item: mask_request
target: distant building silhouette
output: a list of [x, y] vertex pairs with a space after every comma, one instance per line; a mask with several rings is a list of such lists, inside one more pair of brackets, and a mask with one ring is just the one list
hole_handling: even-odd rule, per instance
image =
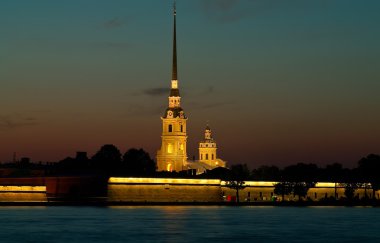
[[88, 160], [87, 152], [77, 152], [76, 155], [76, 159], [77, 161], [81, 161]]
[[20, 159], [20, 164], [22, 165], [26, 165], [30, 164], [30, 158], [26, 157], [24, 157]]

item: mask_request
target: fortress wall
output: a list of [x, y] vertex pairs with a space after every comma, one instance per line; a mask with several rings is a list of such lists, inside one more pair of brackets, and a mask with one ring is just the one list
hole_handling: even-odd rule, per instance
[[[307, 195], [311, 200], [317, 201], [332, 197], [333, 199], [335, 192], [335, 188], [336, 187], [333, 186], [329, 187], [320, 187], [310, 188]], [[368, 190], [362, 189], [359, 189], [355, 190], [355, 197], [361, 198], [359, 199], [365, 198], [366, 193], [368, 198], [372, 198], [372, 189], [366, 189]], [[336, 189], [336, 194], [337, 199], [341, 199], [346, 197], [345, 194], [345, 188], [343, 187], [338, 186]], [[378, 191], [375, 195], [378, 199], [380, 199], [380, 195]]]
[[108, 201], [111, 202], [221, 202], [222, 198], [219, 180], [209, 180], [187, 179], [165, 179], [143, 178], [110, 178], [108, 186]]
[[46, 192], [46, 187], [44, 186], [0, 186], [0, 202], [45, 202], [47, 201]]
[[[333, 187], [329, 187], [331, 188], [325, 187], [327, 188], [310, 188], [307, 195], [311, 200], [317, 201], [332, 197], [334, 197], [335, 192], [335, 188]], [[357, 197], [361, 199], [365, 197], [365, 193], [366, 193], [368, 198], [372, 198], [372, 189], [366, 189], [368, 190], [362, 189], [357, 189], [355, 192], [355, 197]], [[336, 192], [337, 199], [341, 199], [346, 197], [345, 194], [345, 188], [343, 187], [337, 187]], [[380, 199], [380, 195], [378, 191], [375, 196], [379, 199]]]
[[[372, 189], [366, 189], [368, 190], [363, 189], [359, 189], [355, 191], [355, 196], [360, 198], [360, 199], [365, 197], [365, 195], [366, 193], [368, 198], [372, 198]], [[379, 195], [379, 191], [378, 190], [375, 194], [375, 197], [379, 199], [380, 199]]]
[[[278, 199], [281, 200], [283, 196], [274, 194], [274, 186], [277, 182], [246, 181], [246, 188], [239, 190], [239, 199], [241, 202], [248, 201], [270, 201], [273, 196], [277, 196]], [[304, 199], [309, 198], [314, 201], [317, 201], [332, 197], [334, 197], [335, 193], [335, 183], [329, 183], [324, 182], [320, 183], [317, 183], [315, 187], [309, 189], [307, 195]], [[225, 199], [229, 196], [236, 196], [236, 190], [226, 187], [226, 183], [222, 181], [221, 184], [222, 195], [223, 195]], [[337, 186], [336, 190], [337, 198], [340, 199], [345, 197], [345, 191], [344, 187]], [[365, 198], [365, 189], [357, 189], [355, 192], [355, 196], [361, 198]], [[298, 196], [289, 195], [285, 195], [284, 200], [289, 201], [298, 200]], [[370, 199], [372, 196], [372, 189], [367, 189], [367, 195]], [[376, 198], [380, 199], [380, 190], [376, 192]]]
[[[272, 196], [274, 196], [274, 187], [273, 185], [278, 182], [258, 181], [245, 181], [245, 186], [247, 186], [243, 189], [239, 190], [239, 198], [240, 202], [251, 201], [268, 201], [272, 200]], [[229, 196], [236, 197], [236, 190], [230, 188], [226, 186], [226, 182], [222, 180], [221, 185], [222, 193], [224, 197], [224, 200], [228, 199]]]
[[[0, 178], [0, 202], [47, 202], [47, 196], [52, 197], [72, 198], [79, 200], [90, 197], [105, 197], [110, 202], [221, 202], [229, 196], [236, 197], [236, 190], [226, 187], [225, 182], [219, 180], [197, 179], [175, 179], [153, 178], [116, 178], [112, 177], [107, 181], [101, 178], [91, 177], [52, 177], [50, 178]], [[274, 194], [274, 182], [246, 181], [246, 188], [239, 190], [239, 198], [241, 202], [250, 201], [270, 201], [274, 195], [280, 200], [282, 196]], [[335, 191], [335, 183], [318, 183], [315, 188], [310, 188], [308, 192], [307, 197], [314, 201], [318, 201], [327, 198], [334, 197]], [[372, 197], [372, 189], [359, 189], [355, 191], [355, 197], [365, 198], [365, 190], [369, 199]], [[343, 187], [337, 187], [336, 191], [338, 199], [345, 197]], [[298, 197], [293, 198], [293, 195], [285, 195], [284, 200], [298, 200]], [[380, 200], [380, 191], [376, 191], [376, 198]]]
[[7, 193], [0, 192], [0, 202], [47, 202], [47, 200], [46, 193], [35, 193], [21, 192], [23, 193], [17, 192], [5, 192]]
[[[220, 202], [230, 197], [236, 197], [236, 190], [226, 186], [226, 182], [218, 180], [186, 179], [171, 179], [149, 178], [110, 178], [108, 185], [108, 201], [113, 202]], [[239, 198], [241, 202], [250, 201], [271, 201], [275, 195], [280, 201], [283, 196], [274, 194], [274, 182], [246, 181], [246, 188], [239, 190]], [[310, 188], [304, 200], [307, 198], [314, 201], [318, 201], [335, 196], [335, 183], [317, 183], [315, 188]], [[338, 199], [345, 197], [344, 193], [345, 189], [337, 186], [336, 191]], [[285, 195], [284, 200], [289, 201], [298, 200], [298, 196], [289, 195]], [[358, 189], [355, 193], [359, 198], [363, 198], [365, 189]], [[372, 196], [372, 190], [367, 189], [367, 193], [368, 197]], [[380, 191], [375, 195], [380, 199]]]
[[[277, 196], [280, 201], [282, 199], [282, 195], [276, 195], [274, 192], [274, 187], [253, 187], [249, 186], [239, 191], [239, 199], [241, 202], [246, 201], [271, 201], [273, 196]], [[308, 197], [314, 201], [318, 201], [325, 198], [334, 197], [335, 192], [335, 188], [310, 188], [308, 192], [306, 197]], [[236, 190], [225, 187], [222, 187], [222, 192], [224, 196], [236, 196]], [[285, 195], [284, 200], [289, 201], [298, 200], [298, 196], [289, 195]], [[338, 198], [344, 197], [344, 188], [337, 188]], [[358, 193], [361, 194], [365, 195], [362, 193]]]
[[49, 200], [47, 198], [54, 200], [58, 199], [59, 200], [68, 198], [72, 200], [81, 200], [85, 198], [95, 198], [95, 199], [103, 197], [105, 201], [107, 186], [107, 180], [101, 177], [81, 176], [75, 177], [41, 177], [19, 178], [0, 178], [0, 202], [44, 202]]
[[380, 190], [379, 190], [375, 192], [375, 196], [379, 201], [380, 199]]
[[[245, 188], [240, 190], [239, 191], [239, 198], [240, 202], [251, 201], [270, 201], [272, 197], [274, 194], [274, 187], [253, 187], [249, 186]], [[222, 189], [222, 193], [225, 199], [227, 199], [229, 195], [230, 196], [235, 197], [236, 195], [236, 190], [223, 186], [220, 188]]]
[[[311, 188], [308, 190], [307, 197], [314, 201], [317, 201], [330, 198], [334, 198], [335, 196], [335, 188], [333, 187], [328, 187], [326, 188]], [[336, 195], [338, 199], [346, 196], [344, 194], [345, 189], [343, 188], [337, 188], [336, 191]]]
[[106, 197], [107, 180], [102, 177], [80, 176], [72, 176], [70, 177], [46, 177], [46, 182], [47, 194], [49, 198], [81, 198], [102, 197]]

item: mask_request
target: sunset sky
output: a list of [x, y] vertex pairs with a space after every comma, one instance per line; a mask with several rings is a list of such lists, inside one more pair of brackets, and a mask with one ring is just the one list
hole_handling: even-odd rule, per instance
[[[359, 159], [370, 153], [380, 153], [380, 0], [327, 0], [309, 1], [299, 0], [177, 0], [178, 75], [183, 107], [188, 117], [188, 157], [198, 156], [197, 146], [208, 120], [219, 147], [218, 156], [232, 164], [246, 163], [252, 168], [262, 165], [287, 165], [299, 162], [325, 164], [339, 162], [349, 167], [354, 166]], [[166, 0], [70, 0], [62, 1], [40, 0], [1, 0], [0, 5], [0, 162], [11, 161], [14, 151], [20, 157], [31, 157], [32, 161], [57, 161], [69, 156], [75, 156], [76, 151], [87, 151], [90, 157], [104, 144], [115, 144], [123, 153], [131, 147], [144, 148], [153, 157], [160, 146], [161, 124], [160, 117], [166, 109], [171, 76], [172, 34], [172, 0]]]

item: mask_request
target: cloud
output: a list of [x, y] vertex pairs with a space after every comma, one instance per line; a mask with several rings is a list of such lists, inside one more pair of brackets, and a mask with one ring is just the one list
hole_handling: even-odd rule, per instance
[[242, 3], [247, 1], [235, 0], [210, 0], [204, 1], [200, 0], [201, 7], [202, 9], [209, 18], [214, 19], [218, 21], [223, 23], [228, 22], [232, 22], [237, 21], [243, 18], [249, 14], [250, 13], [246, 9], [241, 7]]
[[130, 44], [125, 42], [102, 42], [98, 44], [101, 46], [112, 48], [126, 48], [130, 47]]
[[[197, 90], [193, 92], [188, 92], [191, 93], [189, 97], [186, 97], [189, 99], [196, 98], [196, 99], [204, 97], [211, 95], [215, 93], [215, 87], [213, 86], [208, 86], [204, 88], [201, 89], [203, 90]], [[184, 93], [186, 94], [186, 92], [181, 92], [181, 94]]]
[[210, 86], [208, 87], [203, 91], [200, 93], [199, 92], [199, 96], [202, 96], [209, 95], [215, 92], [215, 90], [214, 86]]
[[[140, 96], [139, 99], [142, 99], [141, 103], [137, 104], [130, 104], [126, 109], [126, 114], [129, 116], [153, 116], [162, 115], [167, 107], [167, 102], [164, 100], [156, 103], [156, 99], [147, 99], [151, 101], [150, 105], [146, 105], [147, 100], [146, 97], [153, 97], [151, 98], [159, 97], [168, 96], [171, 88], [165, 87], [156, 87], [154, 88], [148, 88], [128, 95], [135, 96]], [[199, 109], [206, 109], [224, 105], [229, 104], [228, 102], [212, 103], [203, 103], [187, 101], [184, 103]], [[197, 93], [190, 95], [196, 100], [201, 97], [205, 97], [215, 92], [215, 88], [213, 86], [209, 86]], [[187, 92], [181, 92], [182, 95]]]
[[165, 104], [157, 104], [147, 105], [135, 104], [131, 104], [126, 110], [126, 114], [129, 116], [156, 116], [161, 115], [164, 113], [165, 109]]
[[36, 113], [51, 113], [54, 111], [47, 109], [38, 109], [36, 110], [32, 110], [29, 112]]
[[[79, 49], [89, 48], [96, 49], [124, 49], [132, 47], [134, 45], [133, 43], [121, 40], [122, 41], [102, 41], [90, 40], [86, 41], [66, 40], [60, 40], [38, 39], [26, 39], [16, 43], [18, 44], [16, 45], [32, 47], [35, 48], [40, 48], [42, 45], [46, 51], [47, 50], [54, 52], [58, 49], [65, 49], [69, 51], [73, 51]], [[43, 110], [42, 110], [42, 112], [47, 112]], [[35, 112], [40, 112], [39, 110]]]
[[281, 9], [285, 11], [289, 8], [294, 8], [299, 9], [303, 11], [307, 11], [309, 9], [314, 9], [317, 7], [321, 7], [325, 8], [329, 4], [328, 0], [311, 1], [297, 0], [291, 0], [287, 1], [281, 0], [199, 0], [199, 5], [202, 11], [206, 14], [208, 18], [215, 20], [221, 23], [229, 23], [238, 21], [245, 18], [250, 17], [257, 16], [272, 10], [277, 9]]
[[141, 92], [145, 95], [152, 96], [161, 96], [168, 95], [170, 90], [169, 88], [165, 87], [158, 87], [154, 88], [145, 89]]
[[27, 117], [23, 119], [26, 121], [32, 122], [37, 120], [36, 119], [32, 117]]
[[102, 27], [105, 29], [112, 29], [119, 28], [127, 23], [126, 22], [126, 21], [121, 19], [117, 17], [106, 21], [102, 24]]
[[170, 92], [170, 88], [168, 87], [156, 87], [152, 88], [148, 88], [138, 91], [130, 93], [129, 95], [134, 96], [144, 96], [157, 97], [168, 96]]
[[33, 126], [38, 124], [37, 120], [35, 118], [31, 117], [24, 117], [24, 118], [5, 116], [0, 116], [0, 129], [10, 130], [11, 129], [15, 129], [28, 126]]
[[222, 102], [206, 102], [202, 103], [196, 102], [190, 102], [189, 105], [190, 107], [191, 105], [191, 109], [199, 109], [197, 110], [209, 109], [219, 107], [221, 107], [234, 104], [234, 102], [230, 101], [224, 101]]
[[222, 11], [228, 11], [235, 7], [239, 2], [241, 0], [210, 0], [206, 1], [201, 1], [203, 5], [203, 6], [206, 10], [210, 10], [214, 9]]

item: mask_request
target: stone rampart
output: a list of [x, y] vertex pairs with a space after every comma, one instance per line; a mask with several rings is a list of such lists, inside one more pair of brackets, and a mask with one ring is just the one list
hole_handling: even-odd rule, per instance
[[45, 202], [47, 201], [46, 192], [46, 187], [44, 186], [0, 186], [0, 202]]
[[222, 196], [220, 186], [220, 180], [192, 179], [176, 179], [142, 178], [116, 178], [112, 177], [109, 179], [108, 190], [108, 201], [111, 202], [188, 202], [186, 203], [194, 202], [222, 202]]
[[[107, 183], [106, 178], [88, 177], [48, 177], [46, 178], [0, 178], [0, 202], [57, 202], [61, 201], [80, 202], [84, 202], [127, 203], [206, 203], [217, 203], [229, 200], [233, 200], [236, 195], [236, 190], [227, 187], [226, 182], [216, 179], [182, 179], [160, 178], [119, 178], [113, 177], [109, 178]], [[274, 185], [278, 182], [250, 181], [245, 181], [246, 187], [239, 191], [239, 198], [241, 202], [269, 202], [273, 200], [282, 200], [282, 196], [274, 194]], [[325, 182], [318, 182], [315, 187], [309, 189], [307, 196], [302, 199], [304, 200], [321, 201], [333, 198], [341, 199], [346, 196], [344, 194], [345, 189], [338, 184]], [[355, 190], [355, 197], [361, 199], [366, 195], [370, 199], [372, 196], [372, 189], [361, 189]], [[299, 198], [292, 195], [285, 195], [284, 201], [297, 201]], [[380, 191], [376, 191], [375, 197], [380, 200]]]

